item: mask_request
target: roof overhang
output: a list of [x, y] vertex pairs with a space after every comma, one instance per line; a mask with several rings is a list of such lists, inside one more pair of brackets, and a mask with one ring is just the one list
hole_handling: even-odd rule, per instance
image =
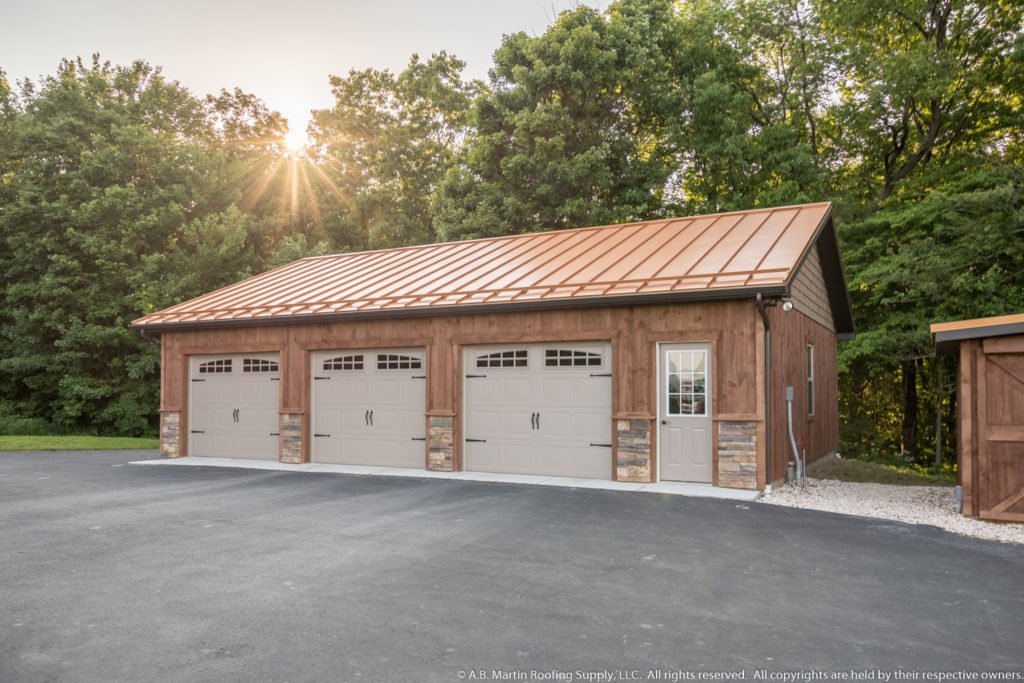
[[790, 294], [789, 290], [796, 273], [802, 268], [812, 249], [817, 247], [834, 324], [838, 341], [851, 341], [856, 337], [853, 322], [852, 309], [847, 286], [847, 282], [839, 248], [838, 236], [832, 212], [829, 211], [799, 263], [787, 287], [786, 297]]
[[131, 324], [130, 328], [149, 332], [164, 332], [202, 329], [306, 324], [363, 320], [430, 317], [607, 307], [748, 299], [755, 299], [758, 293], [764, 298], [787, 296], [787, 286], [778, 285], [755, 288], [741, 288], [602, 297], [589, 297], [581, 299], [549, 299], [551, 300], [404, 308], [313, 314], [145, 324]]
[[1024, 335], [1024, 314], [945, 323], [940, 323], [931, 325], [931, 332], [937, 356], [944, 356], [955, 354], [961, 341], [972, 339], [980, 339], [1001, 336]]

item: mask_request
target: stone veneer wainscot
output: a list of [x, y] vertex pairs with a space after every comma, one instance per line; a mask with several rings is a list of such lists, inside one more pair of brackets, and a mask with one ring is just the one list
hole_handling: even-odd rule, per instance
[[160, 458], [175, 458], [181, 456], [180, 443], [180, 412], [174, 411], [161, 412], [160, 445]]
[[757, 424], [752, 421], [719, 421], [718, 426], [718, 486], [743, 489], [757, 489], [757, 446], [756, 442]]
[[618, 481], [637, 482], [649, 482], [651, 473], [650, 455], [651, 449], [651, 419], [615, 419], [617, 440], [616, 477]]

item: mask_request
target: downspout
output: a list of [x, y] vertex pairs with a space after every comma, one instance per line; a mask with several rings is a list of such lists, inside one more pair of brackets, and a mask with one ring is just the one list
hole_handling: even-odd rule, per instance
[[765, 430], [765, 460], [766, 478], [765, 493], [771, 493], [771, 461], [770, 416], [771, 396], [770, 392], [771, 382], [771, 330], [761, 293], [759, 291], [756, 295], [756, 306], [763, 322], [765, 337], [764, 361], [765, 366], [764, 408]]
[[144, 328], [138, 328], [138, 331], [141, 338], [160, 347], [161, 343], [159, 340], [155, 339], [147, 334]]
[[795, 480], [791, 482], [803, 487], [804, 481], [804, 470], [805, 458], [802, 460], [796, 444], [793, 429], [792, 406], [794, 398], [794, 387], [788, 385], [785, 389], [787, 408], [788, 434], [794, 457], [795, 469]]

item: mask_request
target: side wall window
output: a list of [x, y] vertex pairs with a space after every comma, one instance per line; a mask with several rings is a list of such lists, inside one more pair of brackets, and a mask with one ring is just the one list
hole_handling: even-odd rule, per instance
[[814, 348], [812, 344], [807, 344], [806, 351], [807, 381], [807, 397], [808, 415], [814, 415]]

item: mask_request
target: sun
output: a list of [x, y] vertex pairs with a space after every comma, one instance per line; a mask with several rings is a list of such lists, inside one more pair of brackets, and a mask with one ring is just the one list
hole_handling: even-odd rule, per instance
[[297, 154], [306, 148], [309, 142], [308, 138], [304, 129], [300, 128], [295, 128], [288, 131], [284, 138], [285, 146], [290, 153]]

